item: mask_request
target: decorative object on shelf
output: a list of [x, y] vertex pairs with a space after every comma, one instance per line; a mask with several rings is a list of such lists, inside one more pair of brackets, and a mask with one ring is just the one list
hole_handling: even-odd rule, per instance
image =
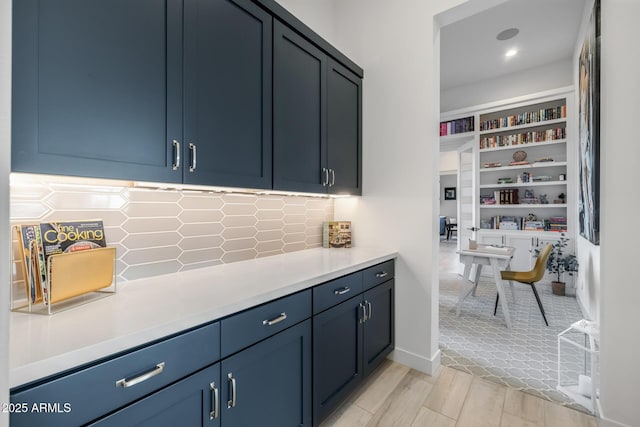
[[538, 158], [535, 162], [537, 163], [552, 162], [554, 161], [554, 159], [550, 157], [541, 157], [543, 158]]
[[483, 168], [491, 168], [500, 167], [501, 165], [501, 163], [499, 162], [488, 162], [483, 164]]
[[596, 413], [596, 402], [599, 398], [599, 347], [600, 337], [599, 328], [596, 322], [583, 319], [572, 324], [569, 328], [558, 334], [558, 382], [557, 389], [591, 412]]
[[447, 200], [456, 200], [456, 187], [446, 187], [444, 190], [444, 199]]
[[519, 150], [515, 152], [514, 153], [512, 157], [515, 162], [519, 162], [523, 161], [527, 158], [527, 154], [525, 151]]
[[500, 177], [502, 178], [498, 178], [497, 183], [500, 184], [508, 184], [513, 183], [513, 179], [510, 177]]
[[565, 202], [566, 195], [564, 193], [560, 193], [557, 200], [554, 200], [554, 203], [560, 204], [564, 204]]
[[579, 57], [578, 67], [579, 71], [578, 100], [579, 110], [579, 181], [580, 185], [578, 209], [579, 227], [580, 234], [595, 245], [599, 245], [599, 207], [600, 191], [599, 187], [600, 175], [599, 159], [600, 147], [600, 50], [600, 0], [595, 0], [591, 15]]
[[549, 204], [549, 203], [547, 199], [547, 195], [545, 194], [543, 194], [539, 196], [540, 204]]
[[[557, 241], [552, 244], [552, 250], [547, 261], [547, 270], [556, 276], [556, 280], [552, 281], [552, 290], [553, 294], [563, 296], [565, 295], [566, 283], [561, 280], [566, 272], [569, 276], [578, 271], [579, 264], [575, 255], [567, 252], [566, 251], [569, 239], [565, 237], [565, 233], [561, 233], [561, 234]], [[540, 250], [536, 248], [535, 255], [537, 256]]]
[[323, 223], [323, 248], [350, 248], [352, 243], [351, 238], [351, 221], [327, 221]]
[[566, 174], [560, 174], [559, 177], [559, 181], [564, 181], [566, 176], [564, 175]]

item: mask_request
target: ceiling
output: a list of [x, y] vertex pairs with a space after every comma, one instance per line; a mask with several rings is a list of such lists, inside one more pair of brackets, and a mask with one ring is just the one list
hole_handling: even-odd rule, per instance
[[[497, 77], [554, 62], [572, 57], [586, 0], [511, 0], [465, 19], [443, 27], [441, 31], [441, 89], [447, 89]], [[500, 41], [496, 39], [497, 34], [503, 30], [514, 27], [520, 30], [519, 34], [510, 40]], [[512, 48], [518, 48], [518, 54], [510, 58], [505, 58], [505, 52]]]

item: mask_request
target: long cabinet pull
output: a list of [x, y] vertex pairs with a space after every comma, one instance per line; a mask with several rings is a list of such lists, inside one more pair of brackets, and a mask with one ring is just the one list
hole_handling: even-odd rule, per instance
[[174, 151], [174, 164], [173, 162], [172, 168], [174, 171], [179, 169], [180, 165], [181, 158], [180, 153], [180, 142], [174, 139], [172, 142], [173, 143]]
[[324, 176], [322, 183], [323, 186], [327, 186], [329, 182], [329, 171], [328, 169], [323, 167], [322, 170], [322, 172]]
[[227, 406], [228, 408], [232, 408], [236, 406], [236, 394], [237, 392], [236, 379], [234, 378], [232, 373], [228, 373], [228, 380], [230, 383], [230, 389], [231, 399], [227, 401]]
[[210, 412], [210, 420], [212, 420], [218, 418], [219, 414], [219, 391], [215, 384], [215, 382], [210, 383], [211, 401], [211, 406], [212, 410]]
[[193, 172], [196, 170], [197, 164], [197, 148], [195, 144], [191, 143], [189, 143], [189, 148], [191, 152], [191, 160], [189, 168], [189, 172]]
[[365, 304], [360, 303], [359, 306], [360, 311], [361, 315], [359, 321], [359, 323], [364, 323], [366, 320], [366, 309], [364, 305]]
[[343, 295], [349, 292], [350, 292], [350, 288], [347, 286], [343, 287], [345, 288], [335, 290], [334, 293], [334, 295], [338, 296], [339, 295]]
[[370, 320], [372, 317], [372, 305], [369, 301], [365, 301], [365, 303], [368, 309], [367, 317], [366, 320]]
[[383, 278], [387, 276], [389, 274], [385, 271], [380, 271], [382, 272], [376, 273], [376, 277], [379, 278]]
[[331, 183], [328, 185], [331, 187], [335, 185], [335, 170], [333, 169], [329, 169], [329, 170], [331, 173], [332, 178], [331, 179]]
[[287, 316], [285, 312], [283, 312], [277, 317], [273, 319], [271, 319], [263, 320], [262, 324], [264, 325], [271, 326], [275, 324], [279, 323], [287, 319]]
[[162, 362], [156, 365], [153, 369], [141, 375], [136, 377], [129, 380], [125, 378], [121, 379], [115, 382], [116, 387], [128, 388], [145, 381], [163, 372], [165, 364], [166, 363]]

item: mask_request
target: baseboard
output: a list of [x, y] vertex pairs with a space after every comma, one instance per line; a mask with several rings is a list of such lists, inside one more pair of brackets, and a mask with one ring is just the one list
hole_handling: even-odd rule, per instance
[[438, 371], [440, 367], [440, 358], [441, 354], [439, 348], [435, 355], [430, 359], [420, 355], [396, 347], [393, 352], [389, 356], [389, 358], [394, 361], [410, 367], [429, 375], [434, 376]]
[[615, 421], [604, 418], [599, 418], [597, 421], [599, 427], [632, 427], [630, 426], [625, 424], [619, 423]]

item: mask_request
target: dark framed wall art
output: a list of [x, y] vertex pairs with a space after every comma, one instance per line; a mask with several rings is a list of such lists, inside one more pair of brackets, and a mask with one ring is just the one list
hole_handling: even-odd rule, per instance
[[600, 28], [600, 0], [595, 0], [593, 9], [582, 46], [578, 61], [579, 85], [578, 91], [579, 111], [579, 202], [579, 234], [597, 246], [599, 242], [600, 163], [599, 159], [600, 149]]
[[456, 200], [456, 187], [445, 187], [444, 192], [444, 199], [447, 200]]

